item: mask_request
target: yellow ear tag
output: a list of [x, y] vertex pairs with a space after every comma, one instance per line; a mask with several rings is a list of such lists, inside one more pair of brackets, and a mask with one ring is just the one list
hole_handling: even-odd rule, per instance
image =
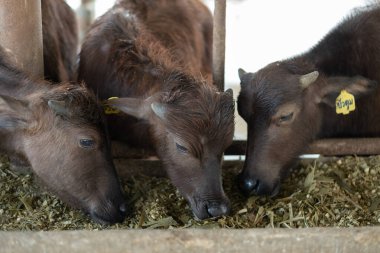
[[[117, 109], [111, 106], [106, 104], [106, 102], [103, 102], [104, 111], [106, 115], [115, 114], [117, 114], [121, 112]], [[111, 97], [106, 100], [109, 100], [116, 99], [119, 97]]]
[[340, 94], [336, 99], [336, 113], [346, 115], [355, 110], [355, 99], [353, 95], [349, 93], [345, 90], [342, 90]]

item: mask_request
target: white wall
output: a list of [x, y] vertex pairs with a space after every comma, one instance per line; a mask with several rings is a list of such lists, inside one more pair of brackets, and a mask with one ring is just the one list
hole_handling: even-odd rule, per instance
[[[101, 15], [106, 11], [113, 5], [115, 1], [113, 0], [96, 0], [95, 5], [95, 17], [97, 17]], [[66, 1], [74, 10], [78, 8], [80, 6], [81, 0], [66, 0]]]
[[[237, 69], [241, 67], [248, 71], [255, 71], [269, 63], [274, 61], [283, 59], [305, 51], [321, 39], [325, 34], [354, 8], [365, 5], [366, 0], [260, 0], [249, 0], [241, 1], [227, 1], [226, 70], [226, 82], [231, 84], [240, 82], [237, 75]], [[210, 9], [213, 9], [214, 0], [205, 0]]]

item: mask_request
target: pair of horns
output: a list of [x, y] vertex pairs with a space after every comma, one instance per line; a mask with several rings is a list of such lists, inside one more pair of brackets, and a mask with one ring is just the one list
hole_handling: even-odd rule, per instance
[[[311, 85], [309, 84], [311, 84], [316, 81], [319, 75], [319, 73], [318, 71], [314, 71], [307, 74], [303, 75], [299, 78], [301, 88], [304, 89], [305, 89]], [[241, 68], [239, 68], [238, 71], [239, 78], [242, 79], [242, 78], [247, 72]]]

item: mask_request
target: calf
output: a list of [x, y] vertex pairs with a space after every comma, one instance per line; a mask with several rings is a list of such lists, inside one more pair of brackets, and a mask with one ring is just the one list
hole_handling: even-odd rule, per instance
[[[239, 185], [243, 192], [247, 194], [251, 193], [276, 195], [281, 181], [289, 171], [300, 154], [307, 152], [309, 144], [316, 138], [341, 137], [369, 137], [380, 136], [380, 91], [377, 86], [380, 80], [380, 7], [373, 7], [358, 12], [347, 18], [325, 36], [319, 43], [306, 53], [286, 60], [275, 62], [254, 73], [247, 73], [240, 68], [239, 73], [241, 81], [241, 91], [238, 98], [238, 112], [248, 124], [248, 136], [246, 158]], [[338, 96], [343, 89], [355, 96], [356, 102], [356, 110], [347, 115], [337, 114], [335, 106], [339, 106]]]
[[79, 41], [78, 38], [78, 27], [75, 13], [64, 0], [41, 0], [42, 16], [43, 46], [44, 68], [44, 74], [46, 79], [55, 82], [72, 81], [76, 79], [75, 76]]
[[55, 193], [63, 200], [72, 206], [83, 210], [87, 213], [96, 221], [102, 223], [109, 223], [120, 222], [124, 219], [126, 208], [121, 188], [114, 167], [109, 150], [109, 142], [106, 137], [104, 119], [99, 106], [96, 102], [95, 96], [83, 86], [66, 84], [52, 85], [48, 82], [32, 80], [14, 66], [8, 59], [7, 52], [0, 47], [0, 151], [8, 154], [13, 165], [29, 165], [35, 174]]
[[229, 202], [223, 190], [221, 176], [221, 164], [224, 150], [232, 143], [234, 128], [234, 104], [231, 91], [217, 92], [211, 81], [212, 14], [199, 0], [138, 0], [140, 1], [126, 0], [116, 2], [114, 7], [96, 21], [85, 40], [80, 55], [79, 76], [102, 100], [114, 96], [123, 98], [110, 100], [110, 104], [127, 114], [108, 115], [110, 133], [113, 139], [123, 140], [135, 146], [155, 149], [173, 183], [189, 203], [196, 217], [200, 219], [224, 215], [229, 212]]

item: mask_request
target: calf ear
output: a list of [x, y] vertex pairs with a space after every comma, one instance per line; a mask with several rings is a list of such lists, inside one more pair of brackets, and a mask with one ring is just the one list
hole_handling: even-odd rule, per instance
[[28, 116], [30, 113], [27, 101], [20, 100], [4, 95], [0, 95], [0, 129], [6, 129], [11, 130], [23, 128], [26, 128], [28, 124], [27, 125]]
[[320, 92], [320, 102], [328, 105], [335, 108], [335, 101], [338, 96], [343, 89], [350, 93], [356, 98], [359, 98], [371, 94], [379, 85], [377, 82], [360, 76], [356, 76], [354, 77], [331, 77], [327, 79], [327, 83], [323, 86]]
[[228, 89], [224, 92], [224, 96], [225, 95], [229, 97], [233, 98], [233, 90], [230, 88]]
[[140, 119], [144, 119], [148, 118], [146, 104], [147, 101], [143, 99], [133, 98], [117, 98], [106, 101], [106, 104], [118, 109], [127, 114], [137, 118]]
[[242, 79], [242, 77], [246, 74], [248, 73], [244, 70], [245, 69], [239, 68], [238, 71], [239, 78]]
[[231, 89], [227, 89], [226, 91], [221, 94], [223, 94], [222, 101], [223, 105], [228, 108], [232, 109], [233, 112], [235, 107], [235, 102], [233, 96], [233, 90]]
[[140, 119], [149, 119], [149, 116], [153, 113], [158, 117], [164, 120], [165, 118], [166, 108], [165, 104], [160, 102], [155, 102], [163, 96], [167, 94], [164, 93], [157, 93], [145, 99], [133, 98], [117, 98], [108, 100], [106, 103], [107, 104], [122, 111], [127, 114]]

